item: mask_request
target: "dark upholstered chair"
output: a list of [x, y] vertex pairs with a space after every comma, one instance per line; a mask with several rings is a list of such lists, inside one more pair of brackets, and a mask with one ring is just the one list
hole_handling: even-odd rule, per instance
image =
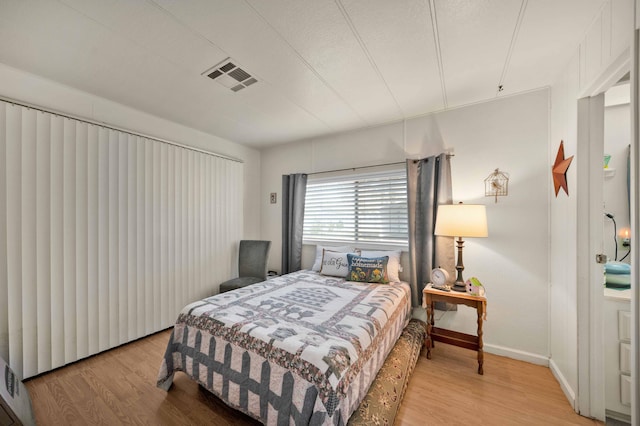
[[241, 240], [239, 247], [239, 277], [224, 282], [220, 284], [220, 293], [240, 288], [266, 280], [267, 276], [267, 263], [271, 241], [252, 240]]

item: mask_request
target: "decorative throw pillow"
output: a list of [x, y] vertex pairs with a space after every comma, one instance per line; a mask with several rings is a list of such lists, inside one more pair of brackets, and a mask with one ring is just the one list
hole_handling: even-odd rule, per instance
[[353, 254], [347, 254], [349, 269], [347, 280], [351, 281], [375, 283], [381, 283], [385, 284], [389, 282], [387, 268], [389, 257], [387, 256], [372, 258], [363, 257]]
[[346, 277], [348, 273], [349, 268], [348, 264], [347, 253], [334, 252], [329, 250], [324, 249], [321, 264], [321, 268], [320, 273], [324, 275], [340, 277]]
[[347, 253], [353, 253], [355, 249], [351, 246], [342, 246], [334, 247], [316, 245], [316, 255], [313, 266], [312, 265], [312, 270], [318, 272], [321, 270], [323, 254], [323, 250], [325, 249], [336, 252]]
[[400, 263], [401, 251], [382, 251], [360, 250], [360, 256], [369, 258], [378, 257], [388, 256], [389, 258], [387, 267], [388, 277], [390, 282], [400, 282], [399, 273], [401, 268]]

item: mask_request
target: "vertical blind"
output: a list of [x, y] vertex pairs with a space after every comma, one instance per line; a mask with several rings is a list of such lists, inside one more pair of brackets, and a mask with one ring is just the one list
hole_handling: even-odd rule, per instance
[[407, 210], [407, 194], [406, 169], [378, 172], [327, 178], [309, 178], [306, 191], [303, 236], [305, 241], [321, 241], [377, 244], [406, 246], [408, 241]]
[[0, 354], [20, 377], [27, 378], [171, 326], [183, 306], [194, 300], [216, 293], [219, 282], [231, 276], [235, 264], [234, 253], [242, 232], [243, 165], [238, 162], [97, 125], [0, 101]]

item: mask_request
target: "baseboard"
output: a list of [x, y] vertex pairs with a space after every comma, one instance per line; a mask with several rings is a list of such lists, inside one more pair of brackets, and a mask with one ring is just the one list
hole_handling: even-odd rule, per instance
[[576, 396], [574, 391], [571, 387], [566, 379], [553, 360], [554, 359], [549, 359], [549, 367], [552, 373], [560, 385], [561, 388], [572, 408], [576, 411]]
[[523, 361], [539, 365], [545, 366], [549, 366], [549, 359], [548, 357], [511, 348], [486, 343], [482, 346], [485, 352], [493, 354]]
[[[549, 367], [552, 373], [558, 382], [564, 394], [571, 406], [575, 412], [576, 406], [576, 396], [574, 391], [558, 367], [553, 360], [546, 356], [492, 344], [485, 343], [483, 346], [485, 352], [544, 366]], [[416, 310], [414, 312], [414, 317], [421, 317], [425, 310]]]
[[620, 422], [629, 423], [627, 424], [631, 425], [631, 416], [626, 414], [620, 413], [606, 409], [605, 411], [606, 417], [612, 419], [616, 420]]
[[[549, 358], [545, 356], [498, 345], [484, 343], [483, 348], [485, 352], [531, 363], [544, 366], [549, 366]], [[413, 318], [416, 318], [426, 322], [426, 314], [424, 309], [420, 308], [414, 308], [413, 313]]]

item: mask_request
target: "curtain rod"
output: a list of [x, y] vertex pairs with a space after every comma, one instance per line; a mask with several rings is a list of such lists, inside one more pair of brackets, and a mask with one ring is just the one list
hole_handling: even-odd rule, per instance
[[[395, 165], [406, 164], [406, 160], [401, 162], [387, 163], [383, 164], [364, 166], [348, 168], [339, 169], [323, 171], [319, 172], [307, 173], [307, 175], [314, 175], [328, 173], [339, 172], [344, 171], [348, 171], [352, 170], [352, 171], [369, 168], [380, 167]], [[447, 153], [448, 158], [455, 156], [455, 154]], [[418, 161], [418, 159], [414, 159], [414, 161]]]
[[356, 170], [370, 168], [387, 166], [394, 165], [406, 164], [406, 162], [401, 162], [388, 163], [382, 164], [357, 167], [339, 169], [323, 171], [319, 172], [307, 173], [307, 175], [313, 175], [320, 174], [337, 172], [353, 170], [354, 171]]
[[164, 143], [189, 150], [240, 163], [244, 163], [243, 160], [227, 156], [202, 149], [193, 147], [175, 142], [126, 129], [106, 124], [102, 122], [81, 117], [49, 109], [13, 99], [0, 95], [0, 100], [12, 104], [47, 113], [66, 118], [71, 119], [89, 124], [96, 125], [112, 130], [121, 132], [159, 142]]

